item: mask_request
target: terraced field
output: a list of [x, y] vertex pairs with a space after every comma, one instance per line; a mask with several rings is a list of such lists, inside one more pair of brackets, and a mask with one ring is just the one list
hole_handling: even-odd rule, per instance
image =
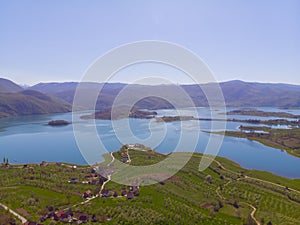
[[[91, 196], [98, 196], [102, 180], [99, 176], [97, 184], [87, 184], [86, 177], [92, 172], [90, 167], [79, 167], [75, 169], [68, 165], [47, 164], [43, 166], [35, 165], [29, 165], [25, 168], [21, 166], [11, 166], [7, 169], [3, 166], [0, 170], [0, 184], [1, 188], [0, 195], [1, 202], [16, 210], [23, 208], [30, 216], [28, 220], [38, 221], [51, 210], [56, 212], [60, 210], [72, 210], [73, 214], [80, 212], [91, 216], [88, 223], [97, 224], [103, 223], [112, 224], [253, 224], [300, 224], [300, 180], [292, 180], [276, 176], [266, 172], [246, 170], [226, 159], [217, 157], [207, 170], [202, 172], [198, 171], [198, 165], [203, 155], [196, 153], [184, 167], [175, 175], [163, 182], [148, 186], [139, 185], [139, 194], [128, 200], [120, 191], [129, 188], [111, 181], [107, 182], [104, 189], [118, 192], [118, 196], [97, 197], [87, 201], [81, 196], [87, 189], [91, 189]], [[113, 154], [116, 160], [121, 160], [125, 152], [129, 155], [130, 161], [125, 163], [135, 165], [146, 165], [158, 162], [168, 157], [150, 150], [144, 151], [123, 148]], [[107, 169], [104, 165], [110, 164], [109, 168], [113, 171], [111, 155], [105, 155], [102, 169]], [[44, 220], [42, 224], [58, 224], [62, 223], [51, 219]], [[77, 182], [69, 183], [72, 178], [77, 178]]]

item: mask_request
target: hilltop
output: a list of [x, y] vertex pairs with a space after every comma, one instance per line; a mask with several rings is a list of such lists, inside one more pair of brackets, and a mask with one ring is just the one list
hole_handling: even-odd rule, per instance
[[1, 78], [0, 79], [0, 93], [10, 93], [19, 92], [23, 90], [23, 88], [11, 81], [7, 79]]

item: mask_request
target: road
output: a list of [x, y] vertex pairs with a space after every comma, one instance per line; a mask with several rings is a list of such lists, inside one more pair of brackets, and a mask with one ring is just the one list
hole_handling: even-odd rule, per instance
[[[107, 179], [102, 185], [100, 189], [100, 190], [99, 194], [101, 198], [101, 192], [105, 187], [105, 186], [111, 179], [111, 174], [109, 174], [108, 176], [107, 174]], [[112, 151], [111, 154], [110, 154], [112, 158], [112, 160], [108, 165], [108, 167], [112, 165], [115, 160], [115, 156], [114, 158], [113, 153]]]
[[26, 223], [27, 221], [28, 220], [16, 212], [11, 209], [10, 209], [5, 205], [1, 203], [0, 202], [0, 207], [5, 208], [3, 209], [7, 210], [16, 217], [20, 220], [21, 220], [22, 224]]
[[[255, 178], [248, 176], [245, 175], [243, 179], [249, 179], [258, 181], [264, 183], [270, 184], [278, 187], [285, 188], [286, 188], [285, 186], [275, 183], [268, 181], [263, 180], [256, 178]], [[261, 225], [259, 221], [255, 218], [255, 214], [257, 210], [257, 208], [250, 204], [246, 202], [243, 202], [252, 208], [253, 209], [250, 215], [253, 220], [254, 220], [257, 225]], [[221, 168], [226, 171], [236, 175], [240, 175], [240, 173], [235, 172], [225, 167], [218, 161], [214, 159], [214, 160], [218, 165]], [[216, 193], [221, 199], [225, 199], [225, 197], [221, 195], [220, 191], [220, 187], [219, 186], [216, 190]], [[300, 194], [300, 191], [290, 188], [288, 189], [291, 191], [293, 191], [299, 194]], [[231, 181], [230, 179], [224, 186], [224, 187], [228, 185]], [[243, 178], [238, 178], [241, 179]], [[204, 155], [203, 157], [205, 157]]]
[[[102, 185], [100, 189], [99, 194], [96, 195], [92, 197], [86, 199], [86, 200], [72, 206], [64, 209], [62, 210], [65, 211], [73, 207], [75, 207], [79, 205], [83, 205], [100, 196], [101, 198], [101, 194], [100, 194], [102, 190], [103, 190], [105, 186], [111, 179], [111, 175], [108, 175], [108, 180], [105, 181]], [[113, 155], [113, 153], [111, 153], [112, 160], [108, 165], [108, 166], [112, 165], [113, 161], [114, 163], [115, 157]]]

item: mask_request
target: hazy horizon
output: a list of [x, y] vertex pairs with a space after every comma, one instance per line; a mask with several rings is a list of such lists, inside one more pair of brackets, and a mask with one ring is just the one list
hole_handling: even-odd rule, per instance
[[[33, 85], [39, 82], [61, 81], [79, 81], [88, 67], [98, 58], [111, 49], [124, 44], [144, 40], [159, 40], [175, 43], [185, 47], [199, 56], [211, 69], [217, 81], [240, 80], [256, 82], [300, 84], [300, 21], [300, 2], [296, 0], [280, 1], [216, 1], [136, 1], [127, 2], [121, 1], [94, 1], [84, 2], [79, 0], [75, 1], [48, 1], [40, 2], [28, 0], [23, 2], [13, 0], [0, 2], [0, 26], [2, 33], [0, 37], [0, 76], [13, 80], [19, 84]], [[165, 75], [164, 69], [155, 68], [146, 72], [150, 74], [160, 75], [179, 83], [190, 83], [184, 77], [174, 76], [172, 72]], [[138, 68], [125, 73], [115, 80], [121, 82], [135, 80], [140, 72], [144, 70]]]
[[[9, 77], [1, 77], [0, 75], [0, 78], [6, 79], [11, 81], [15, 83], [20, 86], [27, 87], [31, 87], [39, 84], [56, 83], [77, 83], [82, 82], [79, 80], [64, 80], [56, 81], [58, 80], [41, 81], [36, 83], [28, 84], [20, 83], [16, 81]], [[231, 80], [217, 81], [217, 83], [223, 83], [235, 81], [239, 81], [247, 83], [252, 83], [271, 84], [283, 84], [300, 86], [300, 84], [291, 83], [277, 82], [270, 82], [250, 81], [238, 79], [233, 79]], [[156, 83], [152, 84], [146, 83], [131, 83], [119, 81], [104, 82], [106, 83], [115, 84], [117, 84], [115, 83], [124, 84], [128, 84], [147, 85], [154, 85], [152, 86], [159, 85], [168, 85], [171, 83]], [[196, 83], [176, 83], [179, 85], [189, 85], [194, 84]], [[102, 82], [92, 81], [88, 81], [88, 83], [104, 83]], [[199, 83], [202, 84], [208, 84], [206, 83]]]

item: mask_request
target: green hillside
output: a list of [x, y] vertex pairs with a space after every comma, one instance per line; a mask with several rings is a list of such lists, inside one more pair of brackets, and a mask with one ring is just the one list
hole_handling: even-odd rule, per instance
[[[75, 168], [68, 164], [43, 163], [42, 165], [12, 166], [0, 168], [0, 202], [21, 213], [29, 220], [37, 222], [44, 218], [42, 224], [62, 224], [63, 218], [45, 218], [49, 215], [67, 215], [71, 213], [74, 220], [80, 218], [82, 223], [89, 224], [214, 224], [276, 224], [280, 225], [291, 224], [300, 224], [300, 180], [292, 180], [276, 176], [266, 172], [246, 170], [231, 161], [219, 157], [203, 172], [198, 171], [199, 163], [203, 155], [195, 153], [191, 159], [177, 174], [163, 182], [148, 186], [130, 187], [121, 185], [98, 176], [88, 167], [82, 166]], [[167, 156], [148, 149], [140, 150], [123, 148], [117, 152], [113, 153], [115, 160], [122, 160], [127, 153], [130, 155], [130, 161], [124, 162], [134, 165], [149, 165], [163, 160]], [[100, 169], [114, 171], [111, 154], [103, 156], [106, 160], [101, 165]], [[83, 199], [82, 194], [88, 190], [88, 199]], [[128, 200], [129, 192], [136, 193]], [[120, 195], [125, 191], [128, 197]], [[105, 191], [100, 192], [102, 186]], [[102, 197], [96, 196], [101, 193]]]

